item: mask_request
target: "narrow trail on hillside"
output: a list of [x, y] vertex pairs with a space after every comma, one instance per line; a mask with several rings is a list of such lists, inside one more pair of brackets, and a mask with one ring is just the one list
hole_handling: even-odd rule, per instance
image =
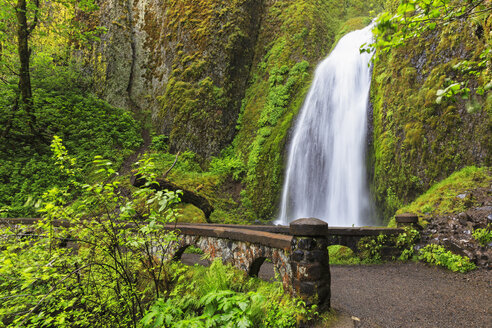
[[[361, 320], [355, 325], [349, 320], [347, 325], [336, 325], [337, 328], [353, 327], [412, 328], [460, 328], [464, 327], [477, 328], [487, 328], [492, 327], [492, 270], [481, 269], [467, 274], [454, 273], [438, 267], [433, 267], [420, 263], [389, 263], [378, 265], [343, 266], [331, 265], [331, 306], [341, 314], [343, 318], [357, 317]], [[274, 276], [273, 265], [265, 262], [260, 269], [259, 278], [270, 281]], [[197, 262], [200, 256], [195, 254], [183, 254], [182, 262], [189, 265]], [[202, 260], [200, 264], [207, 264]]]
[[141, 132], [141, 135], [143, 142], [142, 144], [135, 152], [125, 159], [119, 171], [120, 176], [121, 175], [125, 174], [130, 173], [133, 164], [138, 160], [139, 156], [143, 154], [149, 149], [151, 142], [150, 132], [148, 128], [143, 128]]

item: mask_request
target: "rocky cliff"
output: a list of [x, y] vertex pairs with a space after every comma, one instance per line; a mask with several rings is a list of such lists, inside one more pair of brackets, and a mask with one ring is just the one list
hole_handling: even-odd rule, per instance
[[[98, 92], [113, 104], [152, 114], [154, 131], [169, 136], [170, 152], [189, 149], [206, 159], [232, 144], [232, 153], [244, 163], [243, 173], [236, 181], [241, 191], [240, 204], [248, 218], [270, 219], [274, 216], [281, 188], [285, 156], [285, 146], [289, 138], [289, 130], [306, 94], [315, 66], [329, 51], [340, 35], [369, 23], [369, 10], [381, 11], [383, 1], [245, 0], [179, 0], [111, 0], [100, 2], [101, 11], [87, 20], [107, 29], [89, 56]], [[384, 217], [389, 218], [397, 208], [413, 199], [435, 182], [468, 165], [491, 165], [491, 96], [478, 90], [490, 80], [490, 63], [480, 70], [488, 70], [478, 78], [459, 68], [462, 61], [477, 62], [490, 40], [490, 17], [472, 20], [461, 19], [413, 40], [380, 59], [374, 68], [371, 96], [373, 107], [373, 132], [370, 156], [370, 169], [373, 192]], [[468, 99], [462, 99], [461, 95], [437, 100], [437, 90], [446, 88], [455, 81], [468, 81], [465, 87], [470, 90]]]
[[371, 20], [366, 17], [371, 9], [380, 10], [382, 1], [244, 0], [204, 0], [200, 1], [184, 0], [111, 0], [100, 2], [100, 11], [89, 19], [96, 25], [103, 26], [108, 30], [94, 46], [90, 55], [92, 72], [96, 79], [99, 93], [112, 104], [140, 111], [151, 111], [156, 132], [169, 135], [170, 151], [189, 149], [204, 158], [216, 154], [233, 141], [234, 154], [244, 161], [247, 173], [242, 178], [242, 204], [250, 217], [268, 219], [274, 215], [281, 185], [285, 146], [292, 121], [300, 107], [310, 82], [312, 73], [318, 61], [326, 56], [338, 36], [352, 29], [362, 27]]
[[[472, 19], [462, 18], [410, 41], [404, 46], [395, 49], [374, 66], [371, 97], [374, 111], [374, 141], [372, 151], [373, 177], [373, 190], [379, 207], [387, 218], [394, 214], [395, 210], [412, 200], [432, 185], [467, 165], [492, 166], [492, 98], [486, 86], [491, 80], [491, 65], [484, 60], [487, 55], [486, 48], [490, 49], [492, 17], [488, 15]], [[462, 88], [470, 91], [438, 99], [438, 90], [443, 90], [455, 83], [463, 83]], [[463, 62], [468, 67], [464, 71]]]
[[263, 2], [259, 0], [233, 1], [182, 1], [134, 0], [116, 1], [100, 1], [100, 10], [92, 19], [96, 25], [103, 26], [107, 29], [93, 49], [91, 56], [93, 70], [99, 84], [101, 95], [113, 104], [139, 111], [151, 111], [156, 132], [170, 135], [171, 150], [189, 149], [205, 157], [215, 154], [228, 143], [232, 141], [235, 126], [254, 54], [254, 49], [264, 8]]

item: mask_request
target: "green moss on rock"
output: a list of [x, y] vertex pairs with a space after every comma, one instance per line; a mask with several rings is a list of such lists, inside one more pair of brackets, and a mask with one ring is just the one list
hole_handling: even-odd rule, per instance
[[491, 168], [484, 167], [480, 168], [473, 166], [468, 166], [454, 173], [445, 179], [435, 184], [424, 193], [411, 203], [399, 209], [395, 214], [412, 213], [418, 214], [421, 220], [435, 216], [463, 212], [474, 205], [472, 200], [468, 197], [467, 192], [472, 189], [491, 186], [492, 180], [492, 173]]
[[[372, 149], [372, 156], [374, 172], [372, 185], [376, 200], [385, 218], [391, 217], [399, 207], [410, 202], [433, 184], [445, 178], [455, 171], [469, 165], [491, 166], [491, 130], [492, 123], [491, 104], [486, 94], [481, 94], [480, 88], [484, 83], [471, 74], [456, 69], [458, 63], [464, 60], [475, 62], [480, 60], [479, 56], [486, 47], [490, 47], [490, 35], [476, 33], [478, 26], [486, 31], [490, 31], [490, 19], [482, 21], [457, 20], [439, 30], [434, 30], [402, 47], [393, 50], [389, 55], [383, 56], [374, 68], [371, 95], [373, 107], [374, 141]], [[437, 90], [445, 88], [455, 81], [467, 83], [470, 93], [469, 99], [463, 99], [459, 96], [436, 101]], [[483, 67], [480, 79], [491, 79], [490, 67]], [[470, 111], [470, 106], [476, 110]]]
[[[249, 85], [242, 103], [240, 118], [238, 122], [238, 134], [233, 142], [237, 153], [247, 165], [246, 187], [242, 194], [242, 201], [249, 219], [271, 220], [275, 214], [281, 190], [284, 167], [286, 145], [289, 131], [307, 93], [314, 69], [319, 61], [325, 57], [337, 38], [344, 33], [362, 26], [370, 20], [358, 17], [369, 13], [369, 9], [380, 9], [380, 1], [367, 2], [351, 1], [340, 2], [330, 1], [314, 3], [310, 1], [277, 1], [272, 5], [267, 7], [256, 47], [254, 62]], [[343, 22], [351, 18], [350, 21], [341, 28]]]

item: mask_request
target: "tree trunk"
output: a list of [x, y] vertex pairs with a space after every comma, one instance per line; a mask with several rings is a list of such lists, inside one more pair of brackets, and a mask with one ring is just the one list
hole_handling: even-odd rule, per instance
[[30, 31], [27, 20], [27, 7], [26, 0], [18, 0], [16, 8], [17, 25], [18, 53], [20, 65], [19, 78], [19, 84], [21, 105], [28, 115], [28, 125], [33, 133], [36, 120], [33, 110], [32, 97], [32, 91], [30, 73], [30, 51], [28, 42]]

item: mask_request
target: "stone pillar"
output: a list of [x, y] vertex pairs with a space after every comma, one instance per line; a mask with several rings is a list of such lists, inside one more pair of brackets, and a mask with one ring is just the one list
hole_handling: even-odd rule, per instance
[[398, 228], [410, 227], [418, 230], [422, 230], [422, 228], [419, 224], [418, 221], [418, 217], [416, 214], [408, 213], [403, 213], [405, 214], [396, 215], [395, 218], [397, 225]]
[[293, 237], [291, 245], [291, 255], [290, 260], [292, 272], [292, 286], [295, 295], [301, 297], [308, 305], [315, 304], [325, 307], [330, 307], [330, 285], [331, 281], [329, 265], [327, 232], [328, 234], [328, 223], [315, 218], [304, 218], [293, 221], [290, 225], [290, 233]]

